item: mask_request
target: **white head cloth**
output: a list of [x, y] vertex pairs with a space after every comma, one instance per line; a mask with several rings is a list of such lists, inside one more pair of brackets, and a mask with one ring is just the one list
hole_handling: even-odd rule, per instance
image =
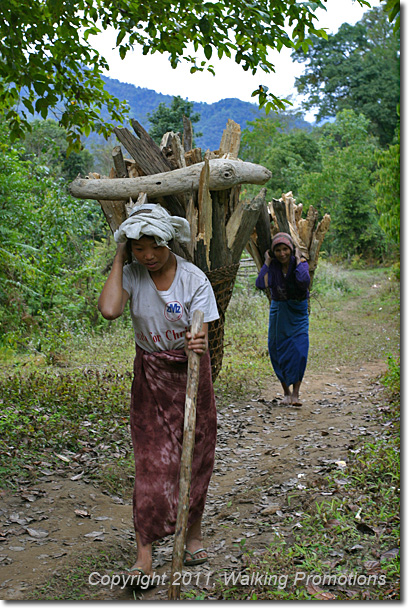
[[125, 242], [128, 238], [138, 240], [141, 236], [145, 235], [154, 237], [158, 246], [167, 246], [169, 241], [174, 238], [181, 242], [190, 242], [190, 226], [187, 220], [181, 217], [175, 216], [171, 216], [166, 209], [159, 204], [143, 204], [133, 208], [130, 215], [120, 226], [114, 234], [114, 238], [117, 243]]

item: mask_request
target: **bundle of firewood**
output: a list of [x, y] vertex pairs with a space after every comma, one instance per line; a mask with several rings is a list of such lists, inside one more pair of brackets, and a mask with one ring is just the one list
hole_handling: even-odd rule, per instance
[[271, 176], [271, 172], [262, 166], [238, 160], [241, 131], [239, 125], [229, 119], [217, 151], [207, 151], [204, 156], [199, 148], [192, 148], [192, 124], [185, 118], [183, 136], [170, 132], [164, 135], [159, 147], [142, 126], [133, 119], [132, 124], [135, 134], [126, 128], [114, 128], [116, 136], [132, 159], [124, 158], [121, 146], [113, 148], [113, 166], [107, 178], [91, 172], [86, 179], [79, 177], [70, 184], [69, 189], [72, 196], [84, 199], [95, 199], [99, 201], [108, 223], [113, 233], [128, 216], [132, 207], [145, 201], [160, 203], [173, 215], [185, 217], [191, 225], [191, 241], [188, 245], [176, 243], [172, 245], [174, 252], [193, 262], [208, 275], [214, 290], [221, 319], [209, 326], [209, 339], [214, 379], [219, 372], [222, 362], [225, 312], [230, 300], [241, 255], [260, 216], [266, 208], [266, 189], [262, 189], [254, 199], [239, 201], [241, 183], [264, 185]]
[[150, 202], [160, 203], [173, 215], [185, 217], [189, 222], [191, 229], [191, 240], [189, 244], [172, 243], [172, 248], [176, 253], [191, 261], [206, 273], [214, 289], [221, 319], [210, 324], [209, 337], [214, 379], [222, 366], [225, 313], [230, 300], [242, 252], [246, 248], [253, 258], [259, 271], [263, 263], [265, 253], [270, 247], [273, 235], [280, 231], [288, 232], [308, 261], [312, 281], [317, 264], [321, 245], [330, 223], [330, 217], [327, 213], [319, 223], [317, 210], [310, 206], [306, 218], [302, 218], [302, 204], [296, 205], [291, 192], [267, 203], [265, 187], [251, 200], [240, 200], [241, 183], [264, 184], [271, 176], [271, 172], [262, 166], [238, 160], [241, 131], [239, 125], [229, 119], [217, 151], [208, 151], [203, 155], [201, 149], [192, 147], [192, 126], [190, 120], [184, 117], [184, 131], [182, 135], [171, 132], [164, 134], [160, 146], [156, 144], [142, 126], [133, 119], [132, 124], [135, 134], [126, 128], [114, 128], [116, 136], [131, 158], [125, 158], [120, 145], [113, 148], [113, 166], [108, 177], [93, 173], [84, 178], [78, 177], [68, 188], [74, 197], [98, 200], [113, 233], [129, 215], [130, 211], [137, 203]]
[[299, 249], [301, 253], [308, 261], [311, 280], [311, 287], [318, 260], [321, 246], [329, 228], [331, 219], [329, 214], [325, 214], [322, 219], [318, 222], [318, 212], [313, 206], [309, 207], [306, 218], [302, 217], [303, 203], [296, 204], [291, 191], [282, 195], [281, 199], [274, 199], [269, 202], [268, 206], [262, 209], [256, 224], [246, 248], [254, 260], [259, 271], [263, 264], [266, 250], [270, 249], [272, 238], [277, 232], [285, 232], [291, 235], [294, 243]]

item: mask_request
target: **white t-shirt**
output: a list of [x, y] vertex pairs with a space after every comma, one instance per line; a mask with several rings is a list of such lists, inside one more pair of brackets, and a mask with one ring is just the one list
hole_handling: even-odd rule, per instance
[[176, 273], [172, 284], [168, 290], [162, 291], [157, 289], [147, 269], [137, 261], [125, 266], [123, 270], [123, 287], [130, 296], [130, 309], [134, 330], [136, 344], [148, 352], [180, 349], [184, 347], [185, 334], [191, 324], [193, 312], [198, 309], [204, 312], [204, 322], [209, 322], [219, 318], [216, 302], [212, 287], [207, 277], [198, 267], [175, 254], [177, 262]]

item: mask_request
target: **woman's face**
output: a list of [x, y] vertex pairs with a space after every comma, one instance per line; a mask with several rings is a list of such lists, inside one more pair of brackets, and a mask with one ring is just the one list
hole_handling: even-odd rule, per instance
[[151, 272], [159, 271], [168, 261], [170, 254], [170, 250], [165, 246], [158, 246], [154, 238], [149, 236], [144, 236], [137, 240], [131, 240], [131, 246], [132, 252], [138, 262], [146, 267]]
[[289, 263], [291, 255], [291, 250], [287, 245], [283, 244], [279, 244], [274, 248], [273, 252], [276, 258], [281, 264], [285, 264]]

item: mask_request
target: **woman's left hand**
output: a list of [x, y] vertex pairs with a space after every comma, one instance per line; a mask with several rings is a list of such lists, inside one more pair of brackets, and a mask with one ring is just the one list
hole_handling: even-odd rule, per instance
[[187, 354], [188, 354], [187, 350], [192, 350], [197, 354], [201, 356], [206, 352], [208, 348], [207, 334], [203, 329], [194, 336], [188, 331], [185, 336], [185, 349]]
[[296, 246], [295, 251], [296, 264], [298, 264], [301, 262], [305, 262], [307, 261], [306, 257], [302, 254], [298, 246], [297, 248]]

